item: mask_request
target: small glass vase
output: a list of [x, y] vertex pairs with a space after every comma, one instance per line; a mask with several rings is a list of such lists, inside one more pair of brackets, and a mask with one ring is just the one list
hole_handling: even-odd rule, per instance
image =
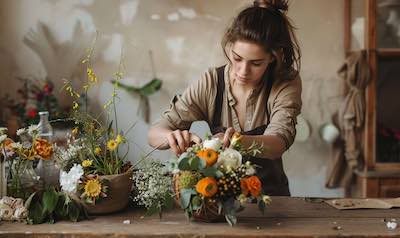
[[33, 167], [33, 161], [25, 160], [21, 161], [17, 158], [12, 165], [9, 172], [8, 181], [8, 187], [7, 191], [8, 195], [15, 198], [19, 198], [26, 199], [34, 192], [38, 190], [40, 186], [39, 179]]

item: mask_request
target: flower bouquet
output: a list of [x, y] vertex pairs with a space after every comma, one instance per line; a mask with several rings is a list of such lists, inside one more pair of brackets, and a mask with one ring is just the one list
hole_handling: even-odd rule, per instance
[[20, 139], [20, 142], [15, 142], [5, 134], [7, 128], [0, 128], [0, 145], [2, 157], [4, 158], [8, 165], [9, 170], [8, 181], [8, 195], [18, 198], [26, 199], [34, 192], [41, 189], [40, 178], [36, 173], [33, 165], [40, 160], [50, 160], [53, 153], [53, 147], [47, 140], [39, 137], [39, 131], [37, 126], [32, 125], [27, 128], [21, 128], [16, 132]]
[[233, 225], [237, 223], [236, 214], [244, 209], [244, 204], [248, 201], [257, 201], [259, 209], [264, 212], [265, 206], [271, 202], [269, 196], [263, 194], [261, 181], [256, 174], [256, 166], [246, 159], [261, 152], [262, 146], [254, 144], [245, 150], [240, 143], [241, 135], [236, 133], [233, 137], [229, 148], [222, 148], [222, 143], [219, 138], [214, 138], [206, 140], [201, 144], [195, 144], [179, 157], [176, 163], [177, 167], [174, 171], [174, 188], [176, 197], [182, 207], [185, 211], [189, 218], [200, 221], [210, 222], [222, 220], [224, 216], [229, 225]]
[[[124, 208], [128, 203], [132, 182], [131, 178], [133, 169], [129, 161], [125, 160], [128, 154], [129, 146], [123, 131], [118, 126], [116, 107], [117, 100], [119, 99], [116, 91], [119, 81], [122, 77], [121, 67], [121, 63], [118, 71], [115, 75], [114, 89], [110, 100], [103, 106], [104, 110], [97, 115], [93, 115], [89, 110], [87, 93], [98, 82], [98, 78], [93, 69], [90, 60], [94, 48], [90, 48], [86, 57], [82, 62], [86, 67], [87, 75], [86, 80], [80, 92], [74, 88], [71, 82], [65, 80], [64, 88], [73, 99], [72, 108], [72, 119], [76, 125], [68, 139], [67, 148], [56, 147], [55, 154], [62, 171], [60, 175], [60, 183], [63, 190], [76, 195], [82, 202], [88, 210], [89, 213], [96, 214], [113, 212]], [[112, 112], [115, 120], [111, 120], [109, 117]], [[102, 119], [103, 114], [108, 118]]]

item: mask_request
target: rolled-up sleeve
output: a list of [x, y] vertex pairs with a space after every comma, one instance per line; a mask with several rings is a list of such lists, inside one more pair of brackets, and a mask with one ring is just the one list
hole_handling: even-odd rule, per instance
[[209, 103], [208, 101], [210, 97], [211, 79], [210, 81], [211, 73], [207, 71], [201, 78], [192, 84], [186, 89], [182, 95], [175, 95], [170, 103], [170, 107], [162, 113], [161, 118], [156, 124], [169, 128], [172, 130], [180, 129], [181, 130], [188, 130], [193, 122], [196, 121], [206, 120], [207, 116], [207, 106]]
[[276, 135], [282, 138], [285, 142], [287, 150], [293, 143], [296, 133], [296, 129], [297, 117], [300, 113], [302, 104], [301, 97], [302, 86], [300, 77], [298, 76], [294, 79], [281, 82], [273, 87], [271, 94], [272, 98], [270, 114], [270, 122], [267, 128], [264, 133], [264, 135]]

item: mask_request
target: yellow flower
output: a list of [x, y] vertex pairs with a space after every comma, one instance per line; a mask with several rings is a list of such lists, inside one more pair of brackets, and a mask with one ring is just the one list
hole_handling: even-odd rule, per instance
[[73, 110], [75, 110], [79, 108], [79, 104], [77, 102], [73, 102], [73, 108], [72, 106]]
[[98, 179], [91, 179], [87, 181], [84, 187], [84, 194], [89, 197], [94, 198], [99, 196], [101, 192], [101, 188], [102, 188], [100, 183]]
[[116, 149], [118, 145], [118, 143], [114, 140], [110, 140], [109, 142], [108, 140], [107, 146], [108, 150], [112, 151]]
[[93, 70], [94, 69], [88, 68], [87, 69], [87, 73], [88, 77], [91, 82], [97, 82], [97, 78]]
[[96, 155], [99, 155], [102, 151], [100, 147], [96, 147], [94, 152], [95, 152]]
[[125, 138], [119, 134], [118, 134], [115, 141], [119, 144], [124, 141]]
[[73, 136], [76, 136], [77, 135], [79, 131], [78, 127], [76, 127], [71, 131], [73, 132], [71, 132]]
[[91, 166], [93, 162], [91, 161], [93, 160], [85, 160], [82, 162], [82, 166], [86, 168], [87, 167]]

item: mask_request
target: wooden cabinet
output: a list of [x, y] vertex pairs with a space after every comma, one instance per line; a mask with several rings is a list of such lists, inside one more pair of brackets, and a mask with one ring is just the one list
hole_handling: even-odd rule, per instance
[[369, 69], [369, 83], [365, 95], [366, 108], [363, 138], [363, 152], [364, 166], [361, 170], [357, 171], [352, 196], [361, 197], [400, 197], [400, 0], [344, 0], [345, 14], [345, 30], [344, 39], [346, 55], [354, 51], [365, 50]]

